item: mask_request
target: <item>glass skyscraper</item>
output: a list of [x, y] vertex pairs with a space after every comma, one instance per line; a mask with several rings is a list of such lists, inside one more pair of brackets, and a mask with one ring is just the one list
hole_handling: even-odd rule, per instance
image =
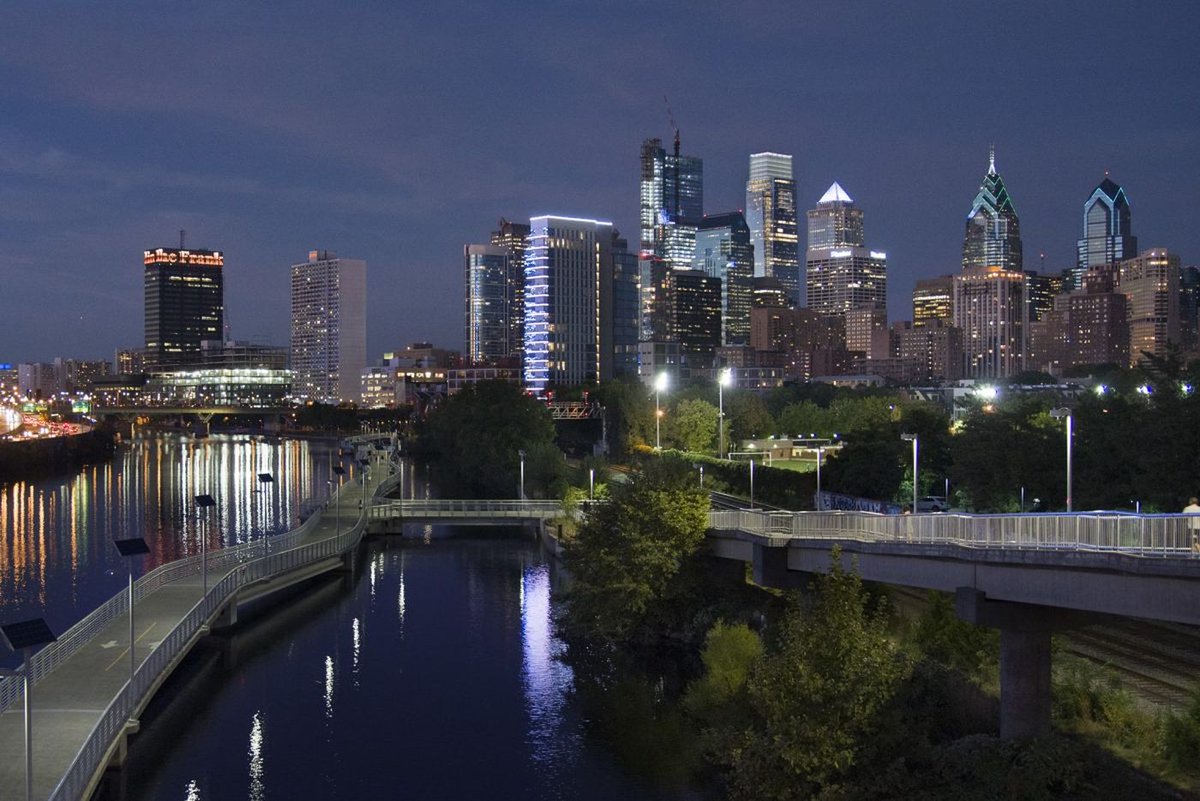
[[471, 365], [493, 365], [509, 356], [513, 349], [510, 339], [510, 299], [508, 289], [508, 275], [510, 255], [507, 249], [496, 245], [470, 244], [464, 246], [466, 311], [466, 339], [467, 359]]
[[1083, 289], [1083, 277], [1090, 267], [1115, 263], [1138, 256], [1137, 239], [1131, 232], [1131, 215], [1129, 202], [1123, 188], [1111, 180], [1106, 174], [1105, 178], [1093, 191], [1083, 206], [1083, 237], [1077, 243], [1078, 250], [1077, 265], [1072, 272], [1073, 289]]
[[754, 251], [754, 277], [775, 277], [793, 294], [793, 299], [798, 301], [800, 290], [800, 272], [798, 254], [798, 236], [792, 155], [765, 152], [750, 155], [749, 178], [746, 188], [746, 218]]
[[200, 361], [202, 341], [224, 339], [223, 292], [223, 254], [219, 251], [159, 248], [144, 251], [144, 307], [145, 365], [149, 368], [167, 368], [191, 364]]
[[308, 260], [291, 266], [291, 317], [290, 362], [294, 375], [293, 394], [298, 398], [325, 403], [357, 402], [361, 399], [361, 374], [366, 368], [366, 261], [340, 258], [333, 251], [309, 251]]
[[887, 288], [886, 253], [864, 247], [863, 213], [836, 181], [819, 200], [816, 208], [808, 211], [808, 246], [806, 256], [806, 306], [821, 314], [843, 314], [852, 309], [886, 309]]
[[749, 342], [749, 322], [753, 284], [753, 263], [755, 250], [751, 243], [751, 232], [743, 215], [739, 211], [722, 214], [705, 216], [697, 229], [693, 268], [721, 280], [722, 308], [722, 326], [721, 345], [743, 345]]
[[697, 157], [680, 155], [680, 139], [676, 136], [673, 153], [666, 152], [659, 138], [646, 139], [641, 146], [640, 215], [640, 242], [639, 263], [642, 311], [642, 339], [654, 339], [655, 299], [667, 269], [689, 269], [692, 257], [689, 247], [694, 247], [694, 230], [696, 222], [703, 216], [703, 160]]
[[990, 153], [988, 170], [967, 216], [962, 265], [964, 270], [971, 268], [997, 268], [1013, 272], [1021, 272], [1023, 268], [1022, 247], [1018, 217], [1004, 182], [996, 170], [993, 149]]

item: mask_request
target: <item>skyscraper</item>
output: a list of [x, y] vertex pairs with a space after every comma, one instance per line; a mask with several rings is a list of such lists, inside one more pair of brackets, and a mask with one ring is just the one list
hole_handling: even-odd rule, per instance
[[493, 365], [509, 357], [513, 350], [510, 321], [509, 265], [510, 255], [507, 249], [495, 245], [469, 244], [464, 247], [466, 315], [466, 354], [468, 362], [473, 365]]
[[963, 249], [963, 269], [976, 268], [997, 268], [1013, 272], [1021, 272], [1023, 268], [1022, 249], [1018, 217], [1004, 182], [996, 170], [993, 147], [989, 159], [989, 167], [967, 217]]
[[293, 393], [296, 397], [324, 403], [359, 402], [361, 390], [361, 375], [366, 366], [366, 261], [340, 258], [333, 251], [309, 251], [307, 261], [291, 265], [291, 316], [290, 361], [294, 376]]
[[531, 218], [525, 265], [525, 343], [523, 371], [525, 388], [541, 396], [553, 385], [581, 385], [606, 380], [616, 375], [619, 361], [627, 365], [627, 353], [618, 357], [618, 346], [633, 341], [632, 320], [617, 312], [617, 306], [628, 306], [628, 293], [633, 283], [627, 272], [632, 263], [616, 254], [624, 245], [610, 222], [546, 215]]
[[222, 339], [224, 323], [223, 296], [223, 254], [219, 251], [158, 248], [144, 251], [144, 322], [146, 367], [152, 370], [182, 366], [199, 361], [201, 341]]
[[1131, 366], [1143, 361], [1147, 353], [1160, 357], [1166, 355], [1168, 343], [1179, 344], [1181, 331], [1180, 320], [1180, 257], [1164, 249], [1154, 248], [1119, 263], [1119, 291], [1126, 296], [1130, 339], [1129, 354]]
[[694, 248], [694, 226], [703, 214], [703, 160], [697, 157], [680, 155], [680, 137], [676, 131], [673, 153], [668, 153], [658, 138], [645, 139], [641, 148], [640, 215], [640, 241], [639, 264], [642, 299], [642, 339], [654, 339], [655, 295], [668, 269], [690, 269], [692, 255], [688, 250], [689, 232]]
[[746, 188], [746, 217], [754, 250], [754, 276], [759, 277], [775, 277], [792, 293], [794, 301], [798, 301], [800, 292], [800, 276], [794, 176], [791, 155], [764, 152], [750, 155], [749, 178]]
[[808, 247], [806, 257], [806, 282], [807, 306], [821, 314], [842, 314], [851, 309], [886, 309], [886, 252], [870, 250], [864, 246], [863, 213], [836, 181], [819, 200], [816, 208], [808, 211]]
[[491, 244], [505, 249], [507, 253], [505, 298], [508, 308], [508, 325], [510, 349], [508, 356], [519, 361], [523, 345], [524, 309], [523, 302], [524, 280], [524, 257], [526, 241], [529, 233], [529, 226], [502, 218], [498, 224], [498, 229], [491, 234]]
[[722, 304], [722, 345], [742, 345], [749, 341], [749, 319], [753, 286], [754, 247], [751, 243], [751, 232], [741, 212], [731, 212], [726, 214], [708, 215], [702, 219], [696, 233], [694, 268], [721, 280]]
[[996, 267], [970, 267], [954, 276], [953, 314], [955, 326], [962, 330], [963, 350], [963, 378], [1003, 378], [1024, 370], [1028, 315], [1025, 274]]
[[946, 324], [951, 324], [953, 320], [953, 275], [947, 275], [926, 279], [918, 279], [912, 294], [913, 304], [913, 327], [917, 328], [940, 321]]
[[1090, 267], [1115, 263], [1138, 256], [1137, 238], [1132, 235], [1130, 206], [1123, 188], [1108, 178], [1107, 173], [1105, 178], [1093, 191], [1083, 206], [1083, 237], [1077, 243], [1078, 251], [1077, 266], [1072, 272], [1072, 289], [1083, 289], [1083, 278]]

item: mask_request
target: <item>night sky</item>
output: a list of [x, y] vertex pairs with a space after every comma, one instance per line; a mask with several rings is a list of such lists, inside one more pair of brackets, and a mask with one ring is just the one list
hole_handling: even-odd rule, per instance
[[182, 227], [192, 247], [224, 250], [227, 317], [234, 338], [287, 344], [288, 266], [316, 247], [368, 260], [368, 358], [418, 339], [462, 347], [462, 245], [485, 240], [498, 218], [553, 213], [609, 219], [637, 246], [638, 150], [643, 137], [672, 135], [662, 97], [668, 94], [687, 152], [705, 159], [706, 212], [742, 208], [749, 152], [768, 150], [794, 154], [800, 209], [809, 209], [835, 178], [866, 212], [867, 245], [888, 252], [891, 319], [908, 319], [914, 279], [958, 270], [965, 217], [985, 170], [991, 141], [1021, 220], [1027, 268], [1073, 266], [1083, 201], [1107, 171], [1126, 188], [1140, 245], [1172, 247], [1187, 264], [1200, 263], [1200, 110], [1196, 48], [1200, 4], [1177, 2], [802, 2], [781, 3], [241, 3], [5, 3], [0, 21], [0, 362], [111, 357], [113, 347], [142, 344], [142, 249], [176, 244]]

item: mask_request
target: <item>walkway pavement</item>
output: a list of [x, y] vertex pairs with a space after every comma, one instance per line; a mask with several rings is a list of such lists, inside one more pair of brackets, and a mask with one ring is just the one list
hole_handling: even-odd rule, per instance
[[[34, 687], [31, 694], [34, 768], [33, 798], [41, 801], [49, 797], [104, 713], [130, 677], [129, 620], [127, 614], [118, 617]], [[139, 665], [202, 598], [202, 575], [194, 575], [170, 583], [135, 603], [135, 658]], [[0, 713], [0, 800], [19, 801], [25, 798], [24, 716], [21, 702]], [[306, 535], [300, 545], [335, 537], [339, 529], [354, 526], [365, 491], [357, 481], [344, 486], [340, 507], [341, 521], [336, 517], [334, 505], [321, 514], [320, 520]], [[209, 571], [207, 584], [210, 588], [239, 566]], [[386, 470], [377, 469], [365, 493], [369, 495], [386, 476]]]

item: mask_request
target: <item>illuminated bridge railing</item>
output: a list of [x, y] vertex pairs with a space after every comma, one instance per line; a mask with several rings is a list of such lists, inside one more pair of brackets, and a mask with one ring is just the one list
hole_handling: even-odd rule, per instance
[[[359, 542], [366, 525], [366, 510], [360, 511], [355, 525], [336, 536], [301, 545], [321, 517], [316, 514], [287, 534], [220, 549], [207, 556], [210, 572], [232, 571], [214, 585], [136, 669], [134, 677], [111, 702], [50, 797], [51, 801], [80, 799], [106, 761], [109, 750], [134, 712], [148, 699], [148, 694], [158, 685], [160, 675], [181, 657], [202, 628], [241, 588], [344, 553]], [[47, 646], [31, 659], [32, 682], [36, 684], [128, 609], [128, 589], [118, 594], [66, 632], [58, 641]], [[133, 588], [135, 601], [144, 598], [166, 584], [200, 574], [202, 559], [197, 555], [165, 564], [136, 580]], [[14, 677], [0, 682], [0, 711], [22, 699], [21, 681]], [[372, 490], [376, 496], [385, 495], [399, 485], [400, 475], [394, 462], [382, 464], [391, 472]]]
[[735, 530], [766, 536], [799, 539], [833, 539], [928, 544], [946, 544], [972, 548], [1111, 552], [1150, 557], [1178, 557], [1193, 555], [1193, 535], [1200, 535], [1200, 519], [1184, 515], [1140, 515], [1116, 513], [993, 515], [937, 514], [887, 515], [859, 512], [777, 512], [738, 510], [710, 512], [710, 527], [721, 530]]
[[407, 499], [402, 501], [392, 500], [378, 500], [371, 506], [369, 520], [382, 520], [412, 518], [430, 519], [441, 518], [496, 518], [537, 519], [553, 517], [563, 514], [563, 507], [560, 501], [480, 500]]

